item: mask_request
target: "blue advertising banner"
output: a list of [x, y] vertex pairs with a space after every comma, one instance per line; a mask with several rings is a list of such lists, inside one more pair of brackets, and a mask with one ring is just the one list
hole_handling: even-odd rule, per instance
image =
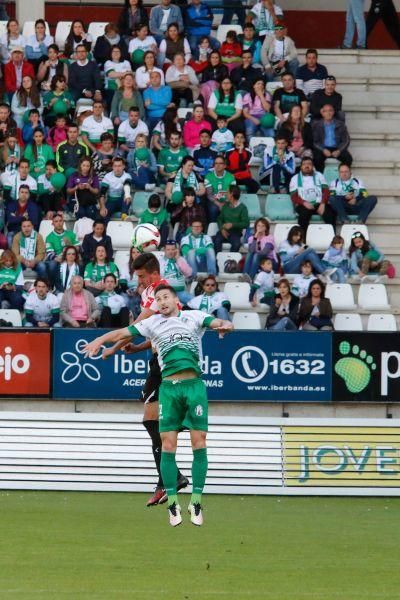
[[[236, 332], [222, 339], [214, 332], [207, 332], [203, 338], [203, 378], [207, 387], [210, 401], [331, 401], [332, 359], [331, 354], [332, 338], [330, 333], [280, 332], [247, 332]], [[86, 342], [102, 334], [102, 330], [65, 330], [54, 330], [53, 357], [53, 398], [81, 399], [138, 400], [147, 375], [149, 354], [145, 352], [129, 355], [120, 353], [105, 361], [101, 357], [85, 358], [82, 350]]]

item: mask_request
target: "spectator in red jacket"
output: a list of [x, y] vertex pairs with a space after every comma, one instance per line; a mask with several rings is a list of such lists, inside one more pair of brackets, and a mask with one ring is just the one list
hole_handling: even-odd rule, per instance
[[8, 94], [11, 101], [12, 94], [21, 87], [23, 77], [30, 76], [34, 81], [35, 77], [34, 68], [28, 61], [24, 60], [24, 51], [22, 47], [15, 46], [11, 52], [11, 60], [4, 67], [4, 75], [5, 89]]
[[238, 185], [245, 185], [247, 193], [257, 193], [260, 187], [258, 182], [253, 179], [249, 166], [249, 162], [252, 156], [252, 152], [245, 147], [245, 135], [241, 132], [235, 133], [234, 142], [234, 148], [226, 154], [227, 170], [234, 175], [235, 178]]

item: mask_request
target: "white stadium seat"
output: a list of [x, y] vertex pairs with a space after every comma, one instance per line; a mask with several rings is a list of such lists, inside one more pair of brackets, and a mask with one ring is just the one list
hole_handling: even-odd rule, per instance
[[390, 310], [390, 305], [388, 301], [387, 291], [385, 285], [381, 284], [374, 284], [364, 283], [360, 285], [358, 296], [358, 303], [360, 307], [366, 310]]
[[330, 245], [335, 233], [333, 226], [329, 224], [315, 223], [310, 223], [310, 224], [307, 230], [306, 240], [306, 244], [311, 248], [318, 252], [326, 251]]
[[92, 47], [93, 49], [97, 39], [97, 38], [103, 35], [104, 35], [105, 27], [107, 24], [107, 22], [91, 22], [89, 25], [88, 30], [88, 34], [91, 36], [92, 40]]
[[75, 221], [74, 225], [73, 230], [77, 237], [81, 243], [86, 234], [92, 233], [94, 220], [88, 217], [84, 217]]
[[242, 310], [247, 310], [251, 311], [252, 307], [249, 301], [250, 287], [249, 283], [245, 282], [236, 282], [230, 281], [225, 284], [224, 291], [225, 294], [228, 298], [231, 304], [232, 309], [236, 310], [238, 309]]
[[8, 21], [0, 21], [0, 36], [1, 36], [7, 33], [7, 25]]
[[[265, 145], [268, 147], [273, 148], [275, 142], [273, 137], [252, 136], [249, 141], [249, 150], [254, 154], [254, 148], [260, 145]], [[261, 157], [256, 157], [252, 156], [249, 165], [261, 165], [263, 161]]]
[[241, 34], [243, 33], [243, 29], [241, 25], [237, 24], [231, 24], [227, 25], [219, 25], [217, 30], [217, 34], [216, 37], [219, 42], [222, 43], [226, 40], [226, 36], [227, 32], [232, 30], [236, 32], [237, 34]]
[[231, 252], [228, 251], [224, 252], [219, 252], [216, 257], [218, 266], [219, 274], [224, 276], [224, 278], [233, 279], [238, 279], [238, 274], [236, 273], [229, 274], [224, 272], [224, 268], [226, 260], [234, 260], [237, 262], [241, 261], [242, 255], [238, 252]]
[[363, 327], [362, 320], [360, 315], [356, 313], [337, 313], [334, 319], [334, 329], [338, 331], [362, 331]]
[[[35, 22], [33, 21], [25, 21], [22, 32], [23, 37], [26, 39], [35, 33]], [[45, 22], [46, 30], [46, 35], [51, 35], [49, 26], [47, 22]]]
[[233, 320], [232, 321], [235, 329], [240, 330], [244, 330], [248, 329], [253, 330], [261, 330], [261, 321], [259, 315], [255, 312], [235, 312], [233, 316]]
[[368, 319], [367, 330], [372, 331], [393, 332], [397, 331], [397, 326], [395, 316], [392, 314], [382, 314], [376, 313], [370, 315]]
[[[40, 222], [39, 231], [43, 238], [45, 242], [46, 240], [47, 235], [53, 231], [53, 225], [52, 220], [46, 220], [44, 219]], [[64, 230], [67, 230], [66, 225], [64, 221]]]
[[126, 269], [129, 261], [130, 250], [119, 250], [115, 252], [113, 261], [116, 265], [121, 273], [121, 269], [122, 270]]
[[63, 51], [65, 47], [65, 43], [66, 39], [69, 34], [72, 23], [72, 21], [59, 21], [57, 24], [55, 34], [55, 42], [58, 46], [61, 51]]
[[186, 120], [189, 114], [192, 114], [194, 109], [192, 108], [178, 108], [177, 113], [178, 119], [181, 119]]
[[329, 284], [326, 288], [326, 297], [330, 299], [332, 305], [333, 311], [348, 310], [353, 310], [357, 307], [354, 301], [353, 291], [350, 284]]
[[211, 237], [215, 236], [219, 230], [218, 224], [216, 222], [212, 222], [208, 224], [207, 235], [209, 235]]
[[10, 322], [13, 326], [18, 327], [22, 326], [22, 321], [20, 312], [16, 309], [0, 309], [0, 319]]
[[368, 228], [365, 224], [359, 224], [353, 223], [355, 224], [343, 224], [340, 233], [344, 240], [344, 246], [347, 250], [349, 248], [351, 241], [352, 234], [358, 231], [362, 233], [367, 240], [369, 239], [369, 235]]
[[288, 235], [289, 232], [291, 228], [297, 225], [297, 223], [277, 223], [274, 228], [273, 233], [274, 238], [276, 246], [277, 249], [281, 243], [287, 239]]
[[107, 228], [107, 234], [111, 237], [112, 243], [114, 249], [127, 249], [131, 247], [132, 238], [133, 230], [133, 224], [129, 221], [109, 221]]

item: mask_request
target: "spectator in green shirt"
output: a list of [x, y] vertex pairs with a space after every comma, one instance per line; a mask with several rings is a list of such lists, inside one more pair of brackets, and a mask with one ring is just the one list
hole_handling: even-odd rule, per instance
[[230, 185], [227, 197], [228, 202], [224, 204], [218, 217], [217, 221], [219, 230], [214, 239], [214, 245], [216, 253], [221, 252], [223, 243], [231, 243], [231, 251], [238, 252], [240, 248], [243, 229], [246, 229], [250, 223], [247, 207], [240, 203], [240, 189], [238, 185]]
[[24, 153], [24, 157], [30, 162], [30, 175], [37, 180], [39, 176], [45, 173], [46, 163], [50, 160], [54, 160], [55, 156], [51, 146], [45, 143], [45, 137], [42, 129], [38, 128], [33, 133], [33, 142], [27, 146]]
[[98, 245], [96, 249], [94, 259], [85, 266], [84, 277], [85, 288], [92, 293], [95, 297], [101, 294], [105, 290], [104, 279], [107, 274], [112, 273], [117, 278], [119, 278], [119, 270], [115, 263], [109, 260], [107, 256], [107, 251], [105, 247], [106, 246]]
[[164, 247], [168, 237], [169, 229], [168, 220], [169, 222], [169, 215], [166, 209], [162, 207], [160, 196], [157, 194], [152, 194], [148, 200], [148, 207], [141, 215], [139, 223], [149, 223], [155, 225], [159, 229], [161, 237], [160, 246]]
[[169, 146], [162, 148], [158, 155], [158, 163], [159, 175], [164, 182], [175, 177], [181, 165], [183, 158], [188, 155], [188, 151], [182, 145], [182, 134], [178, 131], [174, 131], [170, 133], [168, 140]]
[[217, 219], [223, 206], [227, 199], [227, 195], [230, 185], [236, 184], [236, 180], [232, 174], [226, 170], [226, 161], [224, 157], [219, 155], [216, 158], [214, 162], [214, 168], [205, 176], [205, 184], [207, 196], [207, 207], [208, 217], [210, 222], [215, 222]]
[[48, 234], [46, 238], [46, 252], [47, 256], [46, 261], [47, 271], [48, 277], [53, 287], [58, 273], [59, 265], [62, 261], [63, 250], [65, 246], [76, 246], [79, 250], [79, 243], [74, 232], [71, 230], [64, 229], [64, 218], [62, 213], [56, 213], [53, 218], [53, 231]]

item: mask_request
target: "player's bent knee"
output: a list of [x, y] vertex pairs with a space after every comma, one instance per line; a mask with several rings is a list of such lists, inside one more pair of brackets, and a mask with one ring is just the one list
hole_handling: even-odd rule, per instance
[[203, 431], [191, 430], [190, 434], [191, 438], [192, 448], [195, 450], [207, 447], [206, 446], [206, 444], [207, 432]]
[[172, 452], [170, 453], [176, 452], [177, 444], [177, 433], [175, 432], [167, 432], [165, 433], [161, 433], [162, 445], [162, 451], [167, 452]]

